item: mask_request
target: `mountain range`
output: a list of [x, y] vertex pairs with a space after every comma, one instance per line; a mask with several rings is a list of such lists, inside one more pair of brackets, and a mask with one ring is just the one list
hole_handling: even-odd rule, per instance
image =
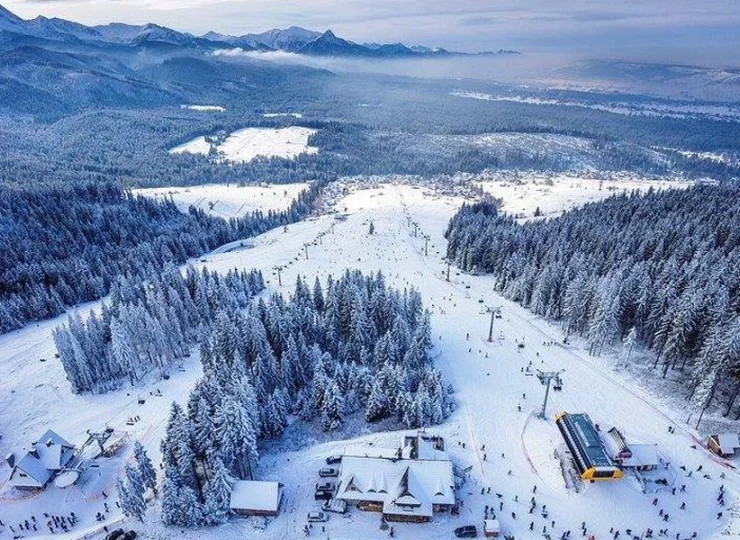
[[[61, 41], [71, 43], [81, 42], [94, 44], [130, 47], [180, 47], [215, 50], [229, 48], [238, 48], [248, 51], [277, 51], [316, 56], [339, 56], [377, 58], [423, 57], [455, 55], [467, 55], [467, 53], [452, 52], [441, 48], [421, 46], [407, 46], [401, 43], [382, 44], [376, 43], [357, 43], [336, 36], [333, 31], [318, 32], [295, 26], [283, 29], [272, 29], [263, 33], [235, 36], [212, 32], [197, 36], [155, 24], [137, 25], [114, 23], [92, 27], [58, 18], [37, 17], [31, 20], [24, 20], [0, 5], [0, 43], [15, 43], [33, 40]], [[500, 50], [496, 52], [485, 52], [476, 54], [495, 55], [520, 54], [516, 51]]]

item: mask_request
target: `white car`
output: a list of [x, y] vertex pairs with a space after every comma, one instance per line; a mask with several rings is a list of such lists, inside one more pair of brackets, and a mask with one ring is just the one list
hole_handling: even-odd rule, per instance
[[324, 467], [326, 468], [321, 468], [319, 471], [319, 476], [322, 477], [337, 477], [339, 473], [338, 469], [331, 467]]
[[328, 522], [329, 516], [323, 512], [317, 511], [315, 512], [309, 512], [307, 516], [307, 521], [312, 523], [317, 522]]
[[322, 510], [329, 512], [335, 513], [342, 514], [346, 513], [347, 509], [347, 501], [340, 499], [332, 499], [330, 500], [326, 500], [322, 505]]

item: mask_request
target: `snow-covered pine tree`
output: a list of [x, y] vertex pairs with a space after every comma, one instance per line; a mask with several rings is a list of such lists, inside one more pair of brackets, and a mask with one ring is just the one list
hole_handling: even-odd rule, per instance
[[142, 483], [146, 488], [151, 489], [155, 496], [157, 493], [157, 487], [156, 489], [157, 478], [155, 469], [142, 444], [137, 440], [134, 445], [134, 456], [141, 479]]
[[322, 408], [322, 426], [325, 431], [331, 432], [341, 427], [343, 420], [343, 397], [340, 392], [338, 385], [334, 382], [327, 387]]
[[126, 516], [136, 518], [143, 523], [143, 518], [146, 513], [146, 504], [144, 496], [145, 487], [137, 466], [127, 464], [124, 470], [124, 480], [118, 483], [120, 503], [121, 508]]
[[227, 468], [217, 456], [209, 466], [212, 471], [211, 477], [205, 487], [205, 502], [203, 512], [203, 517], [206, 523], [210, 525], [214, 525], [223, 523], [227, 520], [230, 509], [230, 501], [232, 481]]

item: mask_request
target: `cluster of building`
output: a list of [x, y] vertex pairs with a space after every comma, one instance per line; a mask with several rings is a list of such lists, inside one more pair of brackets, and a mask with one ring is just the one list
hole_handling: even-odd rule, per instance
[[[340, 460], [336, 484], [330, 483], [332, 491], [330, 495], [334, 500], [363, 510], [382, 513], [387, 521], [425, 522], [431, 520], [434, 513], [450, 511], [456, 505], [454, 471], [449, 455], [444, 448], [444, 440], [440, 437], [428, 436], [423, 431], [412, 435], [403, 436], [398, 447], [383, 448], [371, 446], [345, 448]], [[258, 481], [238, 481], [233, 484], [230, 505], [233, 513], [244, 516], [258, 515], [273, 516], [279, 513], [283, 497], [283, 486], [280, 482]]]
[[599, 480], [613, 480], [622, 478], [625, 470], [644, 472], [657, 470], [662, 461], [656, 444], [648, 444], [629, 442], [615, 426], [603, 431], [597, 428], [586, 413], [570, 413], [564, 412], [556, 417], [556, 424], [561, 433], [581, 479], [593, 482]]
[[13, 452], [6, 457], [6, 462], [11, 469], [8, 484], [13, 487], [21, 489], [42, 489], [60, 473], [75, 457], [75, 447], [55, 432], [48, 429], [37, 441], [33, 441], [26, 450], [17, 457]]
[[422, 522], [431, 520], [433, 513], [450, 511], [456, 504], [453, 466], [448, 453], [444, 449], [444, 440], [439, 437], [431, 437], [422, 432], [404, 437], [397, 448], [377, 448], [371, 447], [346, 449], [341, 462], [335, 497], [363, 510], [381, 512], [387, 521], [407, 521]]
[[8, 454], [4, 460], [11, 470], [7, 483], [11, 487], [24, 490], [35, 489], [45, 489], [52, 481], [57, 487], [64, 488], [76, 483], [82, 473], [91, 462], [98, 458], [113, 455], [125, 444], [128, 436], [124, 433], [116, 432], [110, 427], [101, 432], [88, 432], [88, 437], [85, 443], [79, 448], [69, 442], [56, 432], [49, 429], [36, 440], [32, 442], [21, 452]]

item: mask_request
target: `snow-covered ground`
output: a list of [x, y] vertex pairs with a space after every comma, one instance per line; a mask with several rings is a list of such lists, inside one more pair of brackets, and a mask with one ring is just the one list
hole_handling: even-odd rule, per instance
[[[470, 467], [470, 478], [457, 494], [464, 503], [460, 516], [437, 515], [431, 524], [394, 524], [396, 539], [450, 539], [454, 528], [467, 523], [481, 526], [485, 504], [496, 508], [505, 533], [521, 539], [542, 538], [543, 525], [556, 539], [567, 529], [580, 538], [582, 521], [597, 539], [612, 538], [610, 527], [620, 530], [623, 540], [629, 527], [638, 537], [648, 528], [668, 528], [669, 538], [688, 539], [695, 530], [699, 539], [737, 537], [736, 510], [727, 507], [719, 520], [716, 499], [720, 483], [726, 485], [728, 506], [734, 504], [740, 483], [738, 472], [697, 445], [694, 432], [683, 423], [685, 412], [627, 383], [605, 363], [589, 358], [579, 344], [562, 345], [561, 331], [492, 292], [492, 277], [458, 274], [453, 267], [450, 282], [445, 281], [443, 230], [463, 199], [439, 195], [415, 186], [385, 186], [349, 193], [336, 207], [349, 215], [345, 222], [326, 215], [269, 232], [255, 239], [255, 248], [210, 256], [196, 265], [224, 271], [234, 267], [263, 269], [270, 289], [290, 293], [298, 273], [311, 280], [341, 273], [347, 266], [369, 272], [382, 269], [390, 286], [419, 288], [431, 313], [436, 361], [455, 386], [459, 408], [444, 425], [429, 429], [445, 437], [454, 462], [462, 468]], [[183, 401], [200, 371], [195, 356], [168, 381], [153, 382], [151, 386], [99, 395], [72, 396], [54, 354], [50, 333], [59, 318], [0, 337], [0, 407], [1, 453], [17, 449], [49, 425], [76, 444], [82, 441], [85, 429], [98, 429], [103, 423], [132, 430], [132, 438], [142, 438], [154, 460], [159, 462], [159, 444], [171, 399]], [[553, 450], [562, 443], [552, 416], [563, 411], [588, 412], [596, 423], [619, 426], [630, 440], [656, 443], [671, 465], [665, 474], [676, 477], [676, 496], [670, 489], [643, 495], [634, 479], [588, 485], [579, 493], [566, 489]], [[283, 512], [276, 518], [235, 519], [221, 528], [190, 531], [163, 528], [153, 510], [146, 525], [127, 524], [152, 538], [212, 538], [301, 539], [307, 511], [318, 509], [312, 493], [323, 458], [343, 448], [345, 441], [314, 444], [307, 438], [288, 450], [264, 451], [257, 473], [260, 478], [281, 480], [286, 488]], [[84, 502], [75, 486], [65, 493], [55, 490], [29, 499], [1, 501], [0, 517], [6, 524], [34, 512], [77, 512], [83, 522], [78, 529], [94, 524], [94, 513], [102, 508], [102, 500]], [[311, 537], [365, 540], [388, 537], [380, 528], [380, 515], [352, 509], [347, 516], [332, 515], [324, 532], [315, 524]], [[530, 361], [536, 369], [565, 369], [563, 392], [551, 392], [546, 422], [536, 418], [544, 392], [537, 379], [521, 372]], [[493, 344], [486, 341], [490, 319], [482, 306], [502, 306], [503, 318], [495, 320]], [[358, 441], [391, 444], [397, 433], [370, 433]], [[538, 506], [547, 505], [549, 517], [527, 513], [535, 484]], [[423, 236], [413, 236], [412, 219], [430, 239], [426, 256]], [[141, 415], [141, 421], [129, 428], [123, 424], [130, 415]], [[284, 265], [280, 288], [271, 269]], [[147, 395], [154, 386], [162, 389], [162, 399]], [[375, 224], [375, 235], [367, 234], [370, 219]], [[663, 523], [659, 510], [669, 513], [670, 521]], [[136, 403], [138, 395], [148, 398], [143, 406]], [[668, 425], [676, 426], [676, 434], [668, 433]], [[0, 539], [12, 537], [5, 528]], [[309, 244], [306, 260], [303, 245]]]
[[211, 148], [211, 143], [203, 136], [201, 136], [174, 147], [169, 150], [169, 153], [174, 154], [190, 153], [195, 154], [208, 155]]
[[564, 210], [569, 210], [587, 203], [597, 201], [613, 195], [636, 190], [682, 189], [691, 186], [693, 182], [678, 180], [651, 180], [640, 178], [615, 176], [605, 179], [599, 179], [569, 174], [546, 175], [541, 173], [518, 173], [501, 174], [495, 173], [489, 178], [485, 178], [478, 183], [483, 190], [496, 198], [502, 199], [502, 210], [506, 213], [524, 218], [532, 218], [538, 207], [543, 217], [552, 217], [559, 214]]
[[150, 188], [134, 190], [135, 193], [159, 199], [171, 198], [183, 212], [187, 212], [190, 206], [194, 206], [205, 211], [211, 215], [227, 219], [249, 214], [256, 210], [261, 210], [265, 212], [272, 210], [278, 211], [287, 209], [300, 192], [307, 188], [308, 183], [249, 185], [241, 186], [234, 184], [213, 184], [185, 187]]
[[189, 104], [187, 105], [181, 105], [181, 108], [203, 112], [224, 112], [225, 110], [224, 106], [210, 105], [199, 105]]
[[[318, 132], [314, 129], [297, 126], [291, 126], [283, 128], [245, 128], [231, 133], [222, 143], [215, 145], [215, 150], [222, 159], [233, 162], [248, 162], [258, 157], [279, 157], [289, 159], [294, 158], [301, 154], [316, 154], [319, 148], [308, 145], [308, 138]], [[208, 155], [211, 150], [211, 145], [203, 135], [170, 149], [170, 153], [188, 153]]]
[[740, 117], [740, 108], [736, 105], [724, 104], [675, 102], [671, 103], [661, 102], [632, 102], [615, 100], [611, 103], [599, 103], [583, 101], [542, 98], [534, 96], [508, 95], [496, 95], [480, 92], [454, 91], [449, 94], [456, 97], [496, 102], [501, 101], [535, 105], [552, 105], [585, 108], [604, 111], [622, 115], [637, 116], [648, 116], [678, 118], [707, 117], [731, 120], [735, 120]]
[[268, 113], [264, 113], [262, 117], [268, 118], [287, 117], [291, 117], [299, 119], [303, 117], [303, 113], [289, 112], [272, 112]]

